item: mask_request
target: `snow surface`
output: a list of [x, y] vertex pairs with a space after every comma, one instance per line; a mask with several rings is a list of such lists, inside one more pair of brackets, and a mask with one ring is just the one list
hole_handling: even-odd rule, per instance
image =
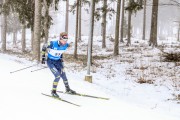
[[[43, 96], [41, 93], [50, 93], [51, 86], [52, 82], [52, 78], [50, 71], [47, 69], [37, 72], [29, 72], [31, 70], [39, 68], [38, 66], [22, 71], [10, 74], [10, 71], [16, 70], [34, 64], [28, 61], [14, 57], [8, 55], [0, 54], [0, 66], [1, 76], [0, 93], [1, 97], [0, 102], [0, 120], [30, 120], [34, 119], [45, 120], [50, 120], [63, 119], [70, 120], [74, 119], [83, 120], [85, 119], [90, 120], [94, 119], [117, 120], [123, 119], [124, 120], [135, 120], [133, 119], [142, 120], [174, 120], [179, 118], [166, 113], [165, 115], [163, 111], [150, 110], [138, 107], [134, 105], [116, 98], [117, 97], [110, 94], [106, 94], [106, 90], [95, 84], [91, 84], [79, 79], [77, 75], [72, 73], [68, 73], [70, 83], [72, 88], [80, 92], [100, 96], [109, 97], [110, 99], [109, 101], [83, 97], [66, 95], [62, 94], [60, 96], [65, 99], [78, 104], [82, 107], [77, 107], [60, 101]], [[143, 101], [143, 97], [146, 95], [142, 93], [142, 97], [141, 101]], [[171, 112], [172, 106], [167, 107]], [[116, 83], [114, 86], [115, 87], [121, 83]], [[24, 63], [18, 63], [17, 61], [20, 61]], [[108, 84], [106, 88], [108, 90]], [[121, 79], [123, 80], [123, 76]]]
[[[65, 94], [60, 94], [60, 97], [71, 102], [81, 105], [81, 107], [74, 106], [42, 95], [40, 93], [45, 93], [50, 94], [50, 90], [52, 89], [52, 83], [54, 78], [49, 69], [44, 69], [34, 72], [30, 72], [47, 65], [41, 65], [23, 58], [21, 58], [16, 55], [8, 55], [0, 53], [0, 93], [1, 97], [0, 102], [0, 120], [45, 120], [55, 120], [59, 119], [72, 120], [94, 120], [98, 119], [107, 120], [180, 120], [180, 104], [177, 104], [177, 101], [169, 100], [167, 99], [173, 99], [172, 93], [179, 93], [179, 90], [175, 90], [170, 82], [171, 74], [177, 74], [173, 80], [177, 80], [180, 78], [179, 73], [179, 66], [174, 67], [173, 63], [161, 63], [157, 62], [160, 58], [158, 56], [160, 52], [157, 48], [152, 49], [144, 45], [143, 40], [137, 45], [145, 47], [136, 47], [136, 39], [133, 43], [134, 47], [126, 47], [121, 44], [120, 52], [120, 56], [109, 59], [100, 60], [95, 62], [100, 63], [100, 67], [93, 66], [92, 70], [93, 82], [92, 84], [83, 80], [88, 69], [81, 67], [83, 63], [75, 63], [65, 62], [66, 72], [71, 88], [77, 92], [97, 96], [107, 97], [111, 100], [102, 100], [77, 96], [73, 96]], [[94, 42], [93, 53], [95, 55], [111, 55], [113, 42], [107, 41], [107, 49], [101, 49], [101, 37], [96, 37]], [[88, 37], [83, 37], [83, 42], [79, 43], [80, 49], [77, 54], [86, 54], [87, 42]], [[146, 79], [156, 80], [154, 84], [140, 84], [136, 82], [140, 77], [144, 77]], [[64, 91], [64, 86], [62, 80], [60, 80], [58, 90]], [[36, 66], [14, 73], [9, 73], [32, 65]], [[148, 68], [149, 69], [144, 71], [137, 69], [143, 66]], [[73, 53], [73, 44], [67, 53]], [[159, 73], [155, 76], [149, 74], [152, 72]], [[72, 41], [68, 41], [73, 43], [73, 37], [70, 37]], [[156, 68], [161, 69], [162, 72], [156, 70]], [[171, 67], [175, 68], [173, 72]], [[163, 42], [158, 44], [164, 44]], [[179, 46], [179, 43], [175, 44]], [[123, 62], [128, 61], [130, 62]]]

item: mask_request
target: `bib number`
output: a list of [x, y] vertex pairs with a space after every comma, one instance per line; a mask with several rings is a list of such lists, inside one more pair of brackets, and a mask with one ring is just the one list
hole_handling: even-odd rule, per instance
[[59, 57], [62, 55], [63, 52], [64, 54], [65, 50], [59, 50], [49, 49], [48, 53], [52, 55], [52, 56]]

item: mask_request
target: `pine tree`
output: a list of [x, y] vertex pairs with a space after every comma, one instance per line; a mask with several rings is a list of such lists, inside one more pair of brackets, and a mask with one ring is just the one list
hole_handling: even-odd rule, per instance
[[107, 0], [104, 0], [103, 3], [103, 10], [102, 23], [102, 48], [106, 48], [106, 23], [107, 9]]
[[26, 27], [25, 23], [23, 24], [22, 25], [22, 38], [21, 42], [22, 48], [22, 52], [25, 52], [26, 44]]
[[143, 21], [143, 34], [142, 39], [145, 40], [146, 34], [146, 0], [144, 0], [144, 8]]
[[65, 31], [68, 35], [68, 29], [69, 23], [68, 25], [69, 21], [69, 0], [66, 0], [66, 11], [65, 24]]
[[79, 0], [77, 0], [76, 3], [77, 3], [76, 12], [76, 23], [75, 34], [76, 32], [75, 37], [75, 41], [74, 54], [74, 58], [77, 59], [77, 49], [78, 35], [78, 22], [79, 18], [78, 20], [79, 14]]
[[153, 0], [152, 12], [151, 23], [151, 27], [150, 36], [149, 45], [155, 47], [157, 46], [157, 28], [158, 14], [158, 4], [159, 0]]
[[124, 31], [124, 25], [125, 27], [124, 22], [124, 8], [125, 0], [120, 1], [122, 2], [122, 8], [121, 17], [122, 15], [121, 20], [121, 25], [120, 30], [121, 28], [120, 33], [120, 42], [125, 42], [123, 41], [123, 37], [124, 33], [123, 35]]
[[121, 0], [118, 0], [117, 3], [117, 7], [116, 20], [115, 34], [114, 50], [114, 56], [117, 56], [119, 53], [119, 27], [120, 23], [119, 25], [120, 21], [120, 12]]
[[[132, 10], [130, 8], [128, 11], [128, 30], [127, 43], [126, 45], [128, 46], [131, 45], [131, 24]], [[133, 2], [134, 4], [134, 0], [129, 0], [129, 4], [128, 2], [129, 5], [130, 7]]]
[[41, 0], [35, 0], [35, 12], [34, 27], [34, 35], [33, 50], [33, 59], [40, 61], [40, 39], [41, 27], [40, 22], [41, 24], [41, 6], [42, 8], [41, 4]]
[[7, 50], [6, 47], [6, 39], [7, 25], [7, 20], [8, 8], [7, 3], [8, 1], [7, 0], [3, 0], [2, 4], [3, 2], [2, 6], [3, 8], [1, 20], [2, 22], [1, 26], [2, 24], [2, 30], [1, 28], [2, 33], [1, 38], [2, 44], [1, 49], [2, 51], [6, 51]]
[[82, 0], [79, 0], [79, 15], [78, 20], [79, 18], [78, 23], [79, 21], [78, 26], [78, 41], [81, 41], [81, 25], [82, 11]]

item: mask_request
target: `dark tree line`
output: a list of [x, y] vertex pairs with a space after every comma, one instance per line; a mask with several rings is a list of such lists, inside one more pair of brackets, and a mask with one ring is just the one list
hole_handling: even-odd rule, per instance
[[[2, 43], [1, 50], [6, 52], [6, 34], [9, 30], [7, 29], [7, 25], [13, 22], [7, 22], [7, 17], [14, 16], [13, 20], [18, 18], [20, 25], [16, 27], [15, 31], [12, 27], [15, 37], [17, 31], [22, 30], [22, 52], [24, 52], [26, 47], [25, 35], [26, 33], [26, 28], [31, 28], [31, 43], [33, 54], [33, 59], [40, 60], [40, 41], [43, 37], [45, 43], [48, 41], [49, 29], [52, 24], [52, 18], [49, 14], [49, 10], [51, 6], [55, 6], [54, 7], [57, 11], [60, 0], [4, 0], [0, 0], [0, 11], [1, 15], [2, 29], [1, 37]], [[126, 30], [127, 32], [127, 46], [131, 46], [131, 38], [132, 34], [131, 30], [133, 26], [131, 22], [132, 15], [141, 10], [143, 10], [144, 14], [142, 19], [143, 29], [142, 39], [146, 40], [145, 39], [146, 35], [145, 33], [146, 29], [146, 10], [147, 0], [93, 0], [93, 12], [90, 13], [94, 15], [92, 16], [93, 23], [99, 20], [102, 20], [101, 23], [102, 48], [106, 48], [106, 37], [107, 39], [106, 30], [107, 22], [115, 13], [116, 17], [115, 33], [114, 34], [115, 38], [114, 43], [114, 50], [113, 52], [114, 56], [119, 55], [119, 46], [120, 42], [124, 42], [123, 38], [125, 35]], [[76, 14], [75, 42], [74, 53], [74, 58], [76, 59], [78, 58], [77, 51], [78, 42], [82, 41], [81, 40], [81, 24], [82, 14], [81, 16], [83, 6], [86, 5], [92, 6], [92, 1], [84, 0], [77, 0], [70, 8], [69, 0], [62, 0], [62, 2], [66, 2], [66, 10], [65, 25], [64, 27], [66, 32], [68, 32], [69, 12], [72, 12]], [[154, 47], [158, 46], [157, 41], [158, 12], [159, 0], [153, 0], [152, 3], [151, 27], [150, 32], [149, 45], [154, 46]], [[110, 4], [115, 2], [118, 7], [115, 9], [110, 7]], [[98, 7], [95, 5], [102, 1], [102, 7]], [[174, 4], [179, 5], [179, 2], [175, 0], [171, 0]], [[93, 45], [93, 35], [92, 33], [91, 44], [91, 48]], [[127, 19], [124, 14], [128, 14]], [[92, 55], [92, 48], [91, 53]], [[89, 9], [86, 10], [89, 11]], [[93, 27], [95, 26], [90, 26]]]

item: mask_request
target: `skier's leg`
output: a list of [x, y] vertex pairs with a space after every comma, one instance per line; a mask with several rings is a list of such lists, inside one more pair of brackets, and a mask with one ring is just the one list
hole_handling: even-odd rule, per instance
[[55, 78], [53, 82], [52, 95], [58, 97], [59, 97], [56, 92], [57, 87], [58, 85], [58, 83], [60, 79], [60, 73], [59, 72], [54, 65], [55, 64], [50, 64], [52, 63], [47, 62], [47, 64], [49, 68], [53, 74]]
[[63, 68], [61, 68], [60, 71], [60, 75], [63, 80], [63, 82], [66, 88], [69, 87], [69, 86], [66, 74]]
[[75, 94], [76, 92], [70, 89], [67, 77], [63, 67], [61, 67], [60, 71], [60, 75], [63, 80], [64, 86], [65, 84], [66, 92], [72, 93], [70, 94]]

